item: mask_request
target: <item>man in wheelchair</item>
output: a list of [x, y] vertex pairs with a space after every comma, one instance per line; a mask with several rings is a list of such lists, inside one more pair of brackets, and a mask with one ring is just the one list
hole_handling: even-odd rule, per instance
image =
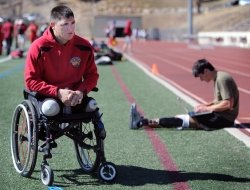
[[[89, 42], [85, 39], [75, 34], [75, 21], [73, 12], [68, 6], [61, 5], [53, 8], [50, 14], [50, 24], [42, 36], [34, 41], [31, 45], [27, 53], [24, 76], [26, 89], [24, 92], [25, 101], [18, 105], [15, 111], [12, 123], [12, 157], [16, 169], [22, 176], [29, 177], [32, 173], [34, 169], [36, 161], [36, 149], [44, 153], [41, 175], [42, 181], [45, 185], [51, 185], [53, 182], [53, 174], [46, 160], [47, 158], [51, 158], [50, 149], [57, 147], [55, 140], [64, 134], [74, 140], [77, 155], [77, 159], [82, 169], [86, 172], [91, 172], [95, 170], [99, 163], [103, 163], [99, 170], [100, 177], [105, 181], [111, 181], [115, 178], [116, 174], [115, 166], [111, 163], [106, 161], [104, 155], [104, 148], [103, 141], [106, 136], [104, 125], [101, 119], [102, 114], [100, 114], [95, 100], [87, 95], [91, 91], [97, 91], [96, 87], [99, 76], [96, 65], [94, 61], [94, 52]], [[21, 163], [21, 155], [18, 149], [20, 144], [24, 144], [23, 141], [28, 141], [28, 145], [32, 146], [28, 148], [28, 158], [25, 163]], [[20, 123], [27, 123], [26, 128], [30, 130], [31, 138], [25, 137], [29, 135], [19, 134]], [[36, 136], [37, 130], [39, 139], [46, 142], [37, 148]], [[27, 122], [21, 122], [22, 116], [22, 111], [27, 118]], [[92, 151], [94, 159], [91, 160], [89, 151]], [[85, 126], [90, 124], [90, 128]], [[91, 144], [92, 140], [96, 142]], [[32, 150], [34, 155], [31, 155]], [[112, 171], [111, 173], [106, 170]]]

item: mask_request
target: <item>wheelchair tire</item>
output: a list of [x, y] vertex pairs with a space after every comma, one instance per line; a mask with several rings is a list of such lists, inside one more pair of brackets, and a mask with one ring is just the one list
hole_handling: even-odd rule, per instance
[[98, 150], [97, 149], [101, 150], [100, 149], [100, 138], [98, 138], [95, 131], [95, 127], [93, 123], [92, 122], [86, 123], [83, 122], [79, 124], [78, 129], [82, 132], [88, 136], [83, 140], [83, 142], [84, 146], [81, 146], [78, 142], [74, 141], [76, 153], [77, 160], [82, 170], [86, 173], [91, 173], [97, 170], [97, 169], [100, 164], [100, 154]]
[[100, 165], [98, 172], [99, 176], [100, 179], [105, 182], [109, 182], [109, 183], [114, 181], [117, 175], [117, 172], [116, 167], [113, 163], [109, 162], [104, 162], [104, 163]]
[[25, 100], [16, 107], [13, 115], [11, 129], [11, 150], [13, 163], [16, 170], [20, 174], [25, 177], [30, 177], [34, 170], [36, 164], [38, 149], [37, 127], [36, 122], [36, 116], [34, 108], [32, 104], [29, 100]]
[[51, 186], [53, 184], [54, 180], [54, 175], [53, 171], [49, 165], [47, 164], [43, 164], [41, 167], [41, 180], [43, 184], [47, 186]]

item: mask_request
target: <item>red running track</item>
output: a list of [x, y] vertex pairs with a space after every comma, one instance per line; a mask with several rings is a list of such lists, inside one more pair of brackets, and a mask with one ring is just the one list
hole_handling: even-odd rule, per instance
[[[167, 79], [173, 81], [178, 85], [177, 88], [190, 96], [199, 102], [201, 101], [210, 102], [213, 98], [213, 84], [199, 81], [199, 79], [192, 76], [191, 68], [193, 64], [197, 59], [206, 58], [219, 70], [225, 71], [231, 74], [237, 82], [240, 94], [240, 111], [237, 119], [242, 124], [249, 127], [250, 125], [250, 112], [249, 114], [250, 103], [250, 49], [226, 47], [200, 46], [195, 44], [179, 43], [170, 42], [152, 41], [139, 42], [133, 41], [133, 52], [129, 56], [141, 63], [145, 64], [148, 68], [152, 68], [152, 64], [156, 64], [159, 72], [163, 76]], [[120, 46], [121, 47], [122, 43], [121, 41]]]

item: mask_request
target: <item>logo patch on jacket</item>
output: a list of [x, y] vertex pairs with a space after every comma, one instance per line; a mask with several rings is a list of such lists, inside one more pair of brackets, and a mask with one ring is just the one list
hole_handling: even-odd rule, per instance
[[73, 66], [74, 67], [78, 68], [80, 66], [81, 58], [79, 57], [72, 57], [70, 60], [70, 62]]

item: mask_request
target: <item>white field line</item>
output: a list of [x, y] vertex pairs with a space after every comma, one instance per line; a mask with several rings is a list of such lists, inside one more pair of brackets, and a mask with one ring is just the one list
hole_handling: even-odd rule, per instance
[[[170, 65], [172, 65], [179, 68], [184, 70], [190, 73], [191, 73], [191, 70], [184, 66], [179, 65], [175, 63], [164, 59], [160, 57], [152, 56], [150, 57], [155, 57], [153, 58], [158, 59]], [[243, 73], [239, 71], [237, 71], [230, 69], [225, 69], [228, 71], [232, 73], [235, 73], [246, 77], [250, 77], [250, 74]], [[250, 91], [246, 89], [239, 87], [238, 86], [239, 91], [244, 92], [242, 93], [250, 94]], [[217, 68], [221, 68], [222, 70], [222, 67], [217, 66]]]
[[0, 63], [7, 61], [11, 59], [11, 56], [10, 56], [0, 59]]

